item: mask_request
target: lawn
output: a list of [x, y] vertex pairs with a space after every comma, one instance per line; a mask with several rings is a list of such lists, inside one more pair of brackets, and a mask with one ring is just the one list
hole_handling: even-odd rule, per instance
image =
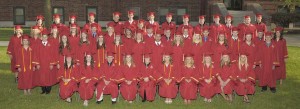
[[[202, 108], [217, 109], [221, 108], [230, 109], [271, 109], [294, 109], [299, 108], [300, 96], [300, 70], [298, 69], [300, 65], [300, 47], [288, 47], [289, 55], [289, 59], [287, 65], [287, 79], [283, 83], [283, 85], [277, 85], [277, 93], [274, 94], [269, 91], [262, 93], [260, 92], [260, 88], [256, 86], [256, 91], [255, 95], [250, 97], [251, 102], [250, 104], [246, 104], [242, 102], [242, 97], [236, 96], [233, 103], [229, 103], [224, 101], [220, 96], [215, 96], [212, 103], [204, 103], [202, 97], [198, 97], [197, 101], [193, 101], [191, 105], [185, 105], [179, 95], [171, 105], [164, 104], [163, 99], [158, 97], [157, 96], [155, 101], [151, 103], [150, 102], [142, 103], [140, 99], [136, 101], [132, 104], [128, 104], [121, 99], [116, 105], [111, 105], [110, 96], [105, 96], [103, 103], [99, 105], [95, 103], [95, 99], [92, 99], [89, 104], [88, 108], [97, 109], [142, 109], [140, 108], [149, 109], [171, 109], [175, 108], [190, 109], [198, 109]], [[58, 94], [58, 87], [56, 86], [54, 87], [53, 92], [49, 95], [40, 95], [40, 88], [35, 88], [32, 95], [23, 95], [22, 91], [18, 90], [16, 86], [17, 84], [13, 82], [14, 76], [9, 70], [9, 60], [5, 53], [7, 47], [0, 47], [0, 87], [1, 85], [0, 94], [0, 109], [41, 109], [70, 109], [68, 108], [80, 109], [84, 108], [82, 100], [78, 101], [77, 102], [75, 94], [73, 97], [73, 102], [69, 104], [59, 99]]]
[[[0, 41], [9, 41], [11, 36], [14, 34], [13, 28], [0, 28]], [[25, 34], [31, 35], [30, 34], [30, 28], [23, 28], [24, 35]]]

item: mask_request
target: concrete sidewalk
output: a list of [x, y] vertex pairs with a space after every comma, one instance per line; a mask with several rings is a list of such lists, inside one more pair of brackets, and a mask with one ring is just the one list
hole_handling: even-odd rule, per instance
[[[300, 34], [285, 34], [284, 37], [286, 39], [288, 47], [289, 46], [295, 46], [300, 47]], [[0, 41], [0, 46], [8, 46], [9, 41]]]

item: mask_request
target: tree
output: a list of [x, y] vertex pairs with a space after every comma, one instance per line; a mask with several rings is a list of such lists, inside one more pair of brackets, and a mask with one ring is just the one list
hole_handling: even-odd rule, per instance
[[278, 1], [284, 2], [284, 7], [288, 7], [290, 13], [294, 13], [295, 11], [296, 6], [300, 6], [300, 0], [280, 0]]
[[45, 21], [45, 25], [48, 29], [50, 27], [51, 23], [51, 18], [52, 20], [51, 15], [52, 17], [51, 8], [51, 0], [44, 0], [44, 9]]

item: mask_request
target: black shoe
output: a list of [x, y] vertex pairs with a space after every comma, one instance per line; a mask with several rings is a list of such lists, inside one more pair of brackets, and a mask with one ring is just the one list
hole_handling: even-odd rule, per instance
[[18, 77], [15, 77], [15, 83], [18, 83]]
[[270, 89], [272, 93], [276, 93], [276, 88], [270, 88]]
[[118, 102], [116, 101], [112, 101], [112, 104], [116, 104]]
[[45, 94], [46, 92], [46, 87], [42, 87], [41, 86], [42, 90], [41, 94]]
[[101, 104], [103, 101], [103, 99], [99, 101], [96, 101], [97, 104]]
[[46, 94], [50, 94], [52, 86], [51, 88], [51, 86], [47, 86], [46, 89]]
[[143, 102], [147, 101], [146, 100], [146, 91], [144, 89], [144, 97], [142, 101]]
[[263, 92], [267, 90], [267, 86], [263, 86], [261, 92]]

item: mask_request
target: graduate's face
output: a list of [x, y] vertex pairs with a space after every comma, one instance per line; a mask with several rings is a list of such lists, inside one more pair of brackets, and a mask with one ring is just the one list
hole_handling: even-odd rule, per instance
[[22, 42], [23, 45], [29, 45], [29, 40], [27, 39], [23, 39]]
[[135, 16], [132, 14], [128, 14], [128, 18], [131, 19]]
[[144, 27], [144, 23], [139, 23], [138, 26], [139, 28], [143, 28]]
[[214, 18], [214, 22], [218, 24], [220, 20], [220, 18]]
[[200, 40], [200, 34], [194, 34], [193, 36], [193, 40]]
[[251, 34], [247, 34], [246, 36], [246, 40], [249, 41], [253, 40], [252, 39], [252, 35]]
[[203, 33], [204, 36], [208, 36], [209, 32], [210, 31], [205, 30]]
[[112, 27], [107, 27], [107, 31], [110, 33], [114, 32], [114, 28]]
[[67, 57], [66, 58], [67, 63], [71, 63], [72, 61], [72, 57], [69, 56]]
[[231, 24], [232, 20], [231, 18], [227, 18], [226, 21], [227, 24]]
[[151, 15], [147, 18], [149, 18], [149, 20], [154, 20], [155, 16], [153, 15]]
[[228, 62], [229, 60], [229, 55], [223, 55], [222, 57], [223, 61]]
[[89, 20], [90, 22], [94, 22], [95, 18], [94, 16], [89, 16]]
[[258, 17], [256, 18], [257, 22], [261, 22], [262, 21], [262, 17]]
[[138, 40], [142, 40], [142, 34], [141, 33], [137, 33], [136, 36], [137, 41]]
[[211, 63], [211, 57], [209, 56], [205, 56], [204, 59], [206, 63]]
[[99, 44], [102, 44], [104, 40], [103, 35], [102, 37], [98, 37], [98, 40]]
[[67, 40], [67, 36], [63, 35], [61, 38], [62, 42], [65, 43], [66, 43], [68, 39]]
[[90, 56], [92, 55], [86, 55], [86, 58], [87, 62], [91, 62], [92, 57]]
[[186, 57], [185, 60], [186, 63], [188, 64], [192, 63], [193, 58], [191, 57]]
[[169, 22], [173, 21], [172, 20], [172, 17], [170, 16], [168, 17], [166, 17], [166, 21]]
[[70, 27], [70, 32], [72, 33], [76, 33], [76, 28], [72, 27], [71, 29]]
[[152, 28], [148, 29], [146, 29], [146, 31], [148, 34], [152, 34], [153, 32]]
[[131, 62], [132, 58], [131, 55], [126, 55], [125, 59], [127, 63], [128, 62]]
[[219, 39], [220, 41], [224, 41], [225, 39], [225, 35], [223, 34], [219, 34]]
[[155, 40], [158, 41], [162, 40], [161, 39], [161, 35], [160, 34], [156, 34], [155, 36]]
[[181, 35], [176, 35], [175, 39], [176, 41], [180, 41], [181, 39]]
[[108, 63], [112, 63], [114, 58], [113, 56], [107, 56], [107, 59]]
[[205, 19], [199, 19], [199, 24], [204, 24], [205, 23]]
[[238, 34], [238, 31], [232, 31], [232, 35], [235, 36], [239, 35]]
[[38, 19], [37, 22], [38, 25], [40, 25], [44, 22], [43, 21], [42, 19]]
[[164, 61], [170, 62], [171, 59], [170, 55], [164, 55]]
[[84, 40], [85, 39], [87, 38], [87, 34], [86, 33], [82, 33], [81, 36]]
[[32, 29], [34, 35], [39, 34], [40, 33], [39, 29]]
[[276, 31], [275, 35], [276, 33], [276, 37], [280, 37], [281, 35], [280, 31]]
[[120, 35], [116, 35], [115, 38], [116, 41], [120, 41], [121, 40], [121, 36]]
[[189, 31], [188, 29], [184, 29], [183, 32], [184, 35], [188, 35]]
[[58, 32], [57, 28], [54, 28], [51, 30], [53, 34], [56, 34]]
[[171, 31], [169, 30], [165, 30], [164, 33], [167, 37], [170, 37]]
[[120, 16], [118, 15], [113, 15], [113, 20], [116, 22], [118, 22], [120, 18]]
[[127, 39], [128, 38], [129, 38], [132, 36], [130, 35], [131, 33], [130, 29], [126, 29], [125, 31]]
[[41, 40], [42, 38], [42, 41], [46, 42], [48, 38], [48, 36], [46, 35], [42, 35]]
[[271, 41], [272, 37], [273, 36], [266, 36], [266, 41]]
[[96, 27], [92, 27], [91, 30], [92, 32], [96, 32], [97, 30], [97, 28]]
[[246, 24], [250, 24], [251, 22], [251, 18], [244, 18], [245, 25]]
[[240, 58], [241, 62], [246, 62], [247, 58], [247, 56], [245, 55], [240, 55]]
[[264, 33], [262, 32], [258, 32], [258, 37], [261, 38], [263, 37]]
[[189, 22], [189, 18], [183, 18], [183, 23], [187, 23], [186, 24]]
[[145, 58], [144, 59], [145, 64], [149, 64], [151, 61], [149, 57]]
[[54, 20], [55, 24], [59, 24], [60, 22], [60, 18], [55, 18]]
[[15, 31], [17, 35], [20, 35], [22, 32], [22, 30], [20, 29], [16, 29]]
[[74, 24], [75, 23], [75, 19], [73, 18], [71, 18], [70, 21], [71, 24]]

